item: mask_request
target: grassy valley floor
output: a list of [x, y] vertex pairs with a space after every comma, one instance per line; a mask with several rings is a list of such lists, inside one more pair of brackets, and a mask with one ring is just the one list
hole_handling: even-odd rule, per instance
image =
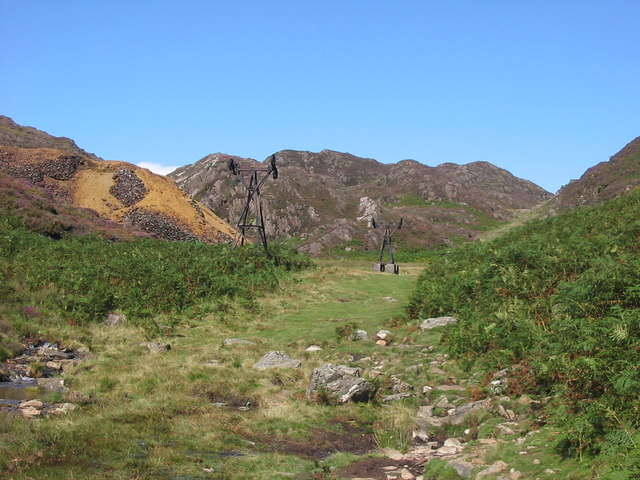
[[[395, 458], [392, 450], [411, 451], [415, 446], [412, 434], [419, 429], [418, 408], [442, 402], [443, 408], [455, 408], [482, 397], [480, 377], [473, 379], [445, 356], [438, 329], [422, 332], [416, 324], [406, 325], [402, 315], [422, 265], [401, 265], [401, 276], [371, 272], [370, 262], [322, 260], [317, 267], [297, 274], [275, 293], [260, 300], [259, 307], [248, 310], [234, 304], [221, 312], [218, 305], [201, 304], [173, 327], [157, 326], [162, 335], [151, 338], [143, 330], [127, 325], [78, 327], [70, 347], [87, 347], [91, 356], [77, 363], [63, 375], [70, 393], [41, 400], [74, 402], [79, 407], [65, 415], [28, 419], [15, 415], [0, 415], [0, 479], [256, 479], [318, 479], [387, 478], [382, 467], [404, 467], [415, 476], [422, 472], [422, 462]], [[440, 447], [446, 438], [461, 438], [473, 476], [501, 460], [509, 467], [482, 478], [557, 478], [588, 479], [591, 466], [557, 457], [547, 447], [555, 432], [543, 430], [527, 402], [502, 397], [493, 402], [517, 416], [508, 421], [497, 413], [476, 413], [465, 423], [428, 433]], [[305, 393], [313, 369], [328, 362], [359, 367], [380, 390], [376, 400], [367, 403], [325, 404], [308, 399]], [[280, 350], [302, 362], [301, 368], [258, 370], [252, 367], [267, 351]], [[380, 329], [390, 330], [393, 341], [386, 347], [372, 341], [348, 341], [347, 334], [357, 329], [366, 330], [372, 339]], [[461, 479], [443, 460], [431, 460], [424, 478]], [[413, 387], [408, 398], [388, 403], [379, 400], [393, 392], [394, 376]], [[154, 354], [144, 343], [152, 341], [171, 348]], [[252, 342], [224, 344], [233, 338]], [[311, 344], [322, 348], [317, 352], [306, 351]]]

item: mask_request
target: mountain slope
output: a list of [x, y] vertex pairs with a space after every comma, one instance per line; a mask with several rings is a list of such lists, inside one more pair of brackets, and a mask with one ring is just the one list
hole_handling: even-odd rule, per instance
[[[550, 198], [550, 194], [532, 183], [515, 177], [505, 170], [482, 161], [465, 165], [445, 164], [432, 168], [409, 159], [395, 164], [382, 164], [373, 159], [327, 150], [316, 153], [303, 151], [283, 150], [275, 154], [281, 176], [276, 180], [269, 180], [262, 189], [269, 235], [280, 237], [299, 237], [307, 251], [315, 253], [337, 246], [352, 245], [368, 249], [377, 248], [382, 231], [371, 229], [371, 219], [375, 218], [380, 224], [396, 224], [402, 216], [407, 227], [396, 236], [398, 241], [406, 246], [425, 247], [454, 244], [463, 239], [475, 238], [490, 225], [510, 218], [515, 210], [530, 207]], [[260, 167], [260, 163], [254, 160], [217, 153], [206, 156], [194, 164], [182, 167], [169, 174], [185, 192], [208, 206], [233, 223], [237, 220], [244, 205], [244, 194], [241, 183], [226, 167], [231, 158], [245, 167]]]
[[589, 169], [577, 180], [572, 181], [561, 189], [551, 201], [548, 207], [551, 213], [562, 213], [579, 206], [595, 206], [629, 191], [640, 185], [640, 137], [636, 137], [617, 153], [611, 157], [609, 161], [603, 162]]
[[[0, 171], [12, 179], [26, 181], [31, 187], [42, 191], [30, 195], [16, 192], [25, 184], [4, 178], [1, 201], [15, 213], [22, 213], [30, 217], [37, 217], [48, 226], [41, 227], [50, 231], [53, 225], [58, 225], [52, 231], [83, 231], [89, 228], [86, 220], [94, 214], [80, 212], [77, 207], [88, 209], [98, 214], [100, 218], [116, 223], [121, 226], [118, 230], [128, 229], [133, 233], [145, 232], [157, 237], [173, 240], [184, 240], [195, 239], [211, 243], [228, 241], [234, 234], [234, 229], [207, 208], [190, 199], [169, 179], [128, 163], [102, 160], [88, 154], [79, 148], [69, 139], [54, 137], [30, 127], [19, 127], [5, 116], [0, 121], [0, 141], [6, 142], [0, 146]], [[67, 211], [66, 218], [51, 219], [52, 211]], [[42, 204], [48, 200], [51, 204], [43, 208], [25, 205], [32, 201]], [[73, 219], [74, 215], [78, 216], [76, 223]], [[16, 204], [17, 197], [23, 199]]]

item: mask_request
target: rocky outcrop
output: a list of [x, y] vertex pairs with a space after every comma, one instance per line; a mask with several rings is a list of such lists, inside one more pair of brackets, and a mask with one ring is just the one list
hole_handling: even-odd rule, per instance
[[[401, 216], [408, 226], [396, 240], [402, 244], [414, 246], [435, 246], [453, 243], [455, 238], [475, 238], [487, 222], [508, 219], [516, 209], [528, 208], [550, 198], [549, 193], [529, 182], [513, 177], [510, 173], [488, 163], [478, 162], [466, 165], [444, 164], [433, 168], [410, 160], [388, 165], [382, 164], [373, 159], [327, 150], [317, 153], [301, 151], [283, 150], [275, 154], [280, 174], [279, 179], [266, 182], [262, 191], [268, 235], [282, 238], [295, 237], [302, 241], [303, 249], [312, 254], [319, 254], [329, 248], [343, 245], [368, 250], [379, 248], [384, 229], [372, 229], [373, 217], [381, 225], [398, 223]], [[264, 166], [255, 160], [217, 153], [206, 156], [194, 164], [181, 167], [169, 175], [188, 194], [216, 211], [232, 224], [236, 222], [244, 205], [244, 193], [241, 183], [227, 168], [230, 158], [246, 169]]]
[[350, 367], [343, 365], [335, 365], [328, 363], [314, 370], [311, 377], [310, 383], [306, 391], [307, 397], [312, 397], [319, 398], [324, 401], [340, 403], [345, 403], [349, 401], [367, 401], [374, 395], [375, 391], [373, 385], [362, 377], [362, 370], [358, 368]]
[[543, 211], [547, 215], [551, 215], [565, 212], [573, 208], [583, 206], [594, 206], [621, 195], [640, 186], [640, 137], [637, 137], [609, 159], [609, 161], [603, 162], [589, 169], [578, 179], [572, 181], [560, 189]]

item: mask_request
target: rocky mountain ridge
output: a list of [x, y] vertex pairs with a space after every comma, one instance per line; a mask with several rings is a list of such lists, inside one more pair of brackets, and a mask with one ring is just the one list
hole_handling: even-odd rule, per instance
[[[269, 236], [299, 238], [306, 250], [313, 254], [336, 247], [375, 249], [380, 243], [381, 230], [372, 228], [371, 218], [375, 218], [378, 224], [397, 224], [402, 217], [407, 228], [399, 236], [403, 245], [415, 247], [431, 247], [456, 244], [463, 239], [474, 239], [488, 226], [510, 219], [515, 210], [530, 208], [550, 198], [551, 194], [531, 182], [516, 178], [505, 170], [483, 161], [462, 165], [447, 163], [432, 168], [411, 159], [392, 164], [382, 164], [373, 159], [327, 150], [316, 153], [303, 151], [283, 150], [275, 154], [280, 174], [279, 179], [267, 182], [262, 190]], [[245, 195], [240, 182], [227, 168], [231, 158], [245, 168], [259, 168], [261, 162], [216, 152], [193, 164], [182, 167], [169, 174], [187, 194], [208, 206], [232, 224], [237, 219], [245, 203]]]
[[630, 142], [607, 161], [598, 164], [590, 168], [578, 179], [572, 181], [559, 190], [546, 207], [547, 215], [562, 213], [579, 206], [594, 206], [621, 195], [640, 185], [640, 135]]

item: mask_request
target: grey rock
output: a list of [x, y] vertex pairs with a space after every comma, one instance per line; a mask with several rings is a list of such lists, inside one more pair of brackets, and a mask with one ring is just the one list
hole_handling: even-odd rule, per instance
[[368, 401], [373, 395], [375, 390], [372, 384], [361, 377], [362, 369], [340, 365], [336, 366], [329, 363], [313, 370], [309, 386], [306, 392], [307, 396], [321, 395], [325, 395], [339, 403], [345, 403], [348, 401]]
[[64, 385], [64, 379], [57, 377], [52, 378], [39, 378], [36, 380], [38, 387], [41, 387], [45, 392], [50, 393], [56, 393], [65, 394], [69, 393], [69, 389]]
[[390, 331], [386, 330], [380, 330], [376, 335], [376, 339], [379, 340], [385, 340], [390, 341], [392, 337], [392, 333]]
[[478, 480], [482, 478], [500, 473], [505, 470], [508, 466], [504, 461], [498, 461], [493, 464], [487, 468], [478, 473], [475, 478]]
[[408, 398], [412, 396], [412, 394], [408, 393], [399, 393], [395, 394], [389, 395], [383, 397], [381, 400], [382, 403], [388, 403], [396, 401], [399, 401]]
[[473, 464], [470, 463], [461, 459], [456, 459], [448, 462], [447, 461], [447, 465], [455, 469], [459, 475], [465, 478], [470, 478], [474, 467]]
[[391, 390], [396, 393], [403, 393], [408, 392], [414, 390], [414, 386], [406, 382], [395, 376], [391, 376], [390, 381], [391, 379]]
[[265, 370], [275, 368], [298, 368], [301, 366], [302, 362], [291, 357], [282, 351], [271, 351], [264, 355], [253, 367], [259, 370]]
[[121, 313], [113, 312], [108, 314], [105, 320], [105, 324], [109, 326], [113, 326], [122, 324], [126, 322], [126, 316]]
[[428, 330], [437, 327], [457, 323], [458, 319], [454, 317], [448, 316], [443, 316], [445, 317], [429, 318], [424, 320], [420, 326], [421, 330]]
[[358, 329], [360, 330], [357, 330], [348, 337], [349, 342], [350, 341], [366, 341], [370, 340], [368, 333], [364, 330]]
[[235, 338], [229, 338], [231, 339], [226, 339], [222, 342], [224, 346], [237, 345], [256, 345], [255, 343], [247, 340]]

